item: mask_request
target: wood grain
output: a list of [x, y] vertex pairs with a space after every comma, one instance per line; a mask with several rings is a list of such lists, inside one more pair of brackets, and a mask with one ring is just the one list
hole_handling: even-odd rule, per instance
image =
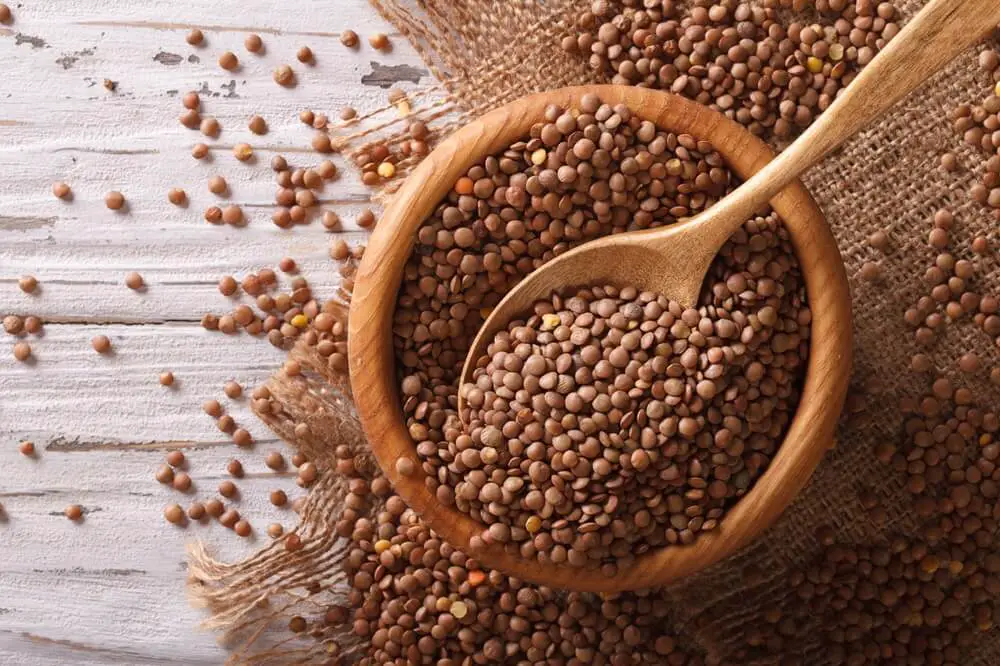
[[[294, 523], [292, 512], [269, 506], [266, 492], [280, 486], [294, 498], [302, 493], [290, 475], [267, 471], [261, 454], [280, 445], [250, 413], [245, 400], [226, 401], [220, 387], [230, 378], [252, 387], [266, 378], [283, 358], [267, 341], [209, 333], [196, 324], [205, 311], [223, 312], [234, 305], [214, 287], [219, 277], [275, 265], [282, 256], [294, 256], [319, 295], [332, 292], [339, 280], [326, 255], [331, 236], [318, 224], [283, 232], [269, 222], [274, 186], [267, 162], [277, 150], [304, 162], [312, 133], [296, 117], [306, 107], [335, 116], [344, 105], [368, 111], [385, 105], [384, 82], [412, 89], [412, 72], [425, 69], [417, 56], [398, 38], [391, 54], [343, 48], [337, 36], [343, 30], [392, 32], [364, 0], [318, 0], [293, 8], [271, 0], [179, 0], [169, 3], [146, 0], [42, 1], [12, 4], [14, 23], [0, 27], [0, 57], [5, 65], [0, 97], [0, 314], [39, 314], [46, 322], [44, 336], [30, 339], [37, 361], [29, 367], [12, 360], [12, 337], [0, 333], [0, 498], [7, 512], [0, 526], [0, 666], [155, 664], [185, 666], [221, 664], [228, 655], [211, 634], [196, 630], [203, 614], [189, 607], [185, 593], [184, 546], [190, 539], [205, 538], [225, 557], [244, 556], [265, 542], [268, 522]], [[247, 467], [238, 509], [249, 516], [258, 534], [249, 543], [214, 525], [176, 529], [161, 518], [166, 503], [210, 498], [234, 455]], [[224, 125], [211, 161], [195, 162], [188, 152], [202, 137], [177, 123], [181, 94], [200, 89], [207, 111]], [[202, 222], [200, 210], [214, 202], [204, 183], [214, 172], [224, 174], [251, 221], [244, 229], [212, 227]], [[352, 221], [369, 204], [369, 192], [344, 168], [344, 176], [323, 193], [344, 221], [343, 237], [353, 244], [367, 236]], [[207, 398], [219, 398], [259, 440], [254, 454], [237, 451], [199, 408]], [[188, 496], [165, 489], [152, 476], [167, 449], [185, 449], [196, 491]], [[298, 69], [301, 84], [289, 91], [275, 86], [269, 72], [285, 61]], [[248, 166], [235, 161], [229, 149], [239, 140], [253, 143], [260, 159]], [[128, 214], [115, 214], [103, 207], [103, 194], [120, 189], [130, 202]], [[261, 33], [268, 51], [258, 58], [241, 46], [247, 30]], [[244, 68], [230, 74], [215, 63], [225, 48], [238, 53]], [[110, 335], [116, 354], [100, 358], [88, 342], [96, 334]], [[149, 288], [139, 294], [123, 287], [123, 276], [132, 269], [143, 273]], [[172, 207], [165, 198], [169, 187], [185, 187], [192, 202], [188, 208]], [[41, 291], [33, 297], [17, 290], [17, 277], [29, 273], [39, 277]], [[79, 526], [60, 515], [68, 503], [81, 503], [89, 512]], [[254, 138], [245, 127], [252, 114], [263, 115], [272, 131]], [[71, 203], [54, 199], [50, 185], [65, 179], [75, 191]], [[183, 39], [190, 26], [205, 30], [207, 46], [193, 49]], [[300, 66], [293, 54], [305, 43], [316, 53], [316, 67]], [[21, 439], [34, 440], [41, 452], [34, 461], [16, 453]], [[178, 377], [175, 390], [159, 386], [156, 376], [168, 368]], [[391, 80], [394, 65], [410, 68], [400, 84]], [[383, 78], [368, 86], [361, 80], [375, 72]], [[117, 82], [115, 93], [103, 89], [104, 78]]]
[[[549, 105], [576, 106], [584, 93], [597, 92], [608, 104], [624, 103], [643, 117], [667, 129], [709, 139], [743, 180], [762, 168], [774, 157], [767, 146], [734, 123], [700, 105], [666, 93], [626, 87], [594, 86], [541, 93], [501, 108], [464, 127], [444, 142], [419, 166], [395, 198], [373, 234], [357, 276], [350, 317], [350, 347], [352, 382], [359, 413], [381, 465], [409, 505], [450, 542], [467, 546], [471, 537], [481, 532], [483, 526], [457, 509], [441, 505], [427, 488], [415, 445], [406, 429], [399, 404], [391, 334], [391, 321], [403, 268], [412, 248], [416, 229], [469, 166], [525, 135]], [[774, 521], [804, 485], [832, 442], [834, 428], [847, 391], [851, 353], [850, 302], [846, 276], [837, 246], [814, 201], [798, 181], [780, 192], [771, 202], [790, 230], [806, 278], [808, 295], [813, 310], [812, 345], [801, 403], [779, 450], [766, 473], [729, 512], [716, 531], [702, 535], [690, 546], [673, 546], [641, 555], [633, 566], [611, 578], [594, 571], [528, 561], [506, 553], [501, 544], [492, 544], [476, 556], [489, 566], [532, 581], [572, 589], [605, 592], [667, 584], [703, 568], [738, 550]], [[569, 283], [613, 282], [622, 275], [621, 262], [608, 260], [566, 277]], [[412, 460], [417, 473], [407, 478], [398, 473], [395, 462], [404, 457]]]

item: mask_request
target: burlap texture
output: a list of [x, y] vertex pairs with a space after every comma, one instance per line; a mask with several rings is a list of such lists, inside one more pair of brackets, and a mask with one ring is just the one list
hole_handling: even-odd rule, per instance
[[[910, 357], [919, 350], [931, 355], [940, 373], [973, 390], [979, 405], [997, 406], [1000, 390], [987, 381], [988, 370], [1000, 364], [997, 344], [967, 317], [949, 324], [931, 348], [919, 348], [901, 315], [929, 290], [921, 278], [938, 253], [925, 242], [934, 211], [946, 206], [957, 216], [949, 248], [958, 258], [974, 259], [968, 244], [979, 234], [1000, 242], [990, 211], [968, 200], [967, 188], [981, 174], [984, 156], [963, 144], [951, 129], [948, 114], [959, 103], [979, 103], [993, 85], [976, 65], [976, 51], [968, 52], [876, 124], [810, 172], [805, 179], [838, 239], [851, 281], [856, 345], [852, 393], [835, 449], [830, 452], [808, 486], [775, 526], [740, 554], [672, 588], [675, 626], [710, 655], [731, 664], [827, 663], [808, 627], [815, 619], [802, 614], [794, 646], [758, 659], [736, 656], [768, 609], [787, 605], [789, 575], [810, 563], [820, 550], [815, 530], [823, 524], [835, 528], [839, 541], [866, 545], [896, 534], [912, 534], [918, 523], [903, 476], [877, 461], [873, 451], [882, 442], [896, 443], [902, 436], [901, 400], [926, 393], [934, 376], [910, 371]], [[443, 134], [456, 122], [532, 92], [603, 80], [583, 59], [560, 50], [561, 37], [575, 33], [574, 19], [590, 3], [582, 0], [373, 0], [372, 4], [414, 44], [444, 86], [443, 100], [416, 110]], [[193, 563], [196, 594], [215, 611], [216, 626], [258, 631], [272, 618], [288, 617], [293, 612], [272, 602], [270, 610], [252, 613], [253, 595], [286, 598], [299, 587], [336, 578], [335, 508], [343, 489], [329, 481], [313, 493], [301, 529], [314, 556], [289, 555], [276, 545], [252, 560], [222, 568], [200, 553]], [[311, 380], [276, 378], [270, 384], [288, 406], [287, 424], [302, 419], [328, 419], [313, 429], [338, 439], [311, 446], [320, 465], [333, 466], [332, 445], [344, 441], [363, 449], [363, 438], [346, 404], [318, 403], [314, 411], [309, 396], [336, 387], [337, 395], [350, 396], [343, 378], [318, 361]], [[1000, 633], [995, 629], [978, 635], [966, 664], [1000, 664]], [[973, 288], [982, 295], [1000, 292], [1000, 268], [993, 254], [977, 260]], [[886, 523], [875, 526], [860, 505], [858, 492], [873, 489], [889, 514]], [[957, 359], [970, 348], [979, 354], [987, 371], [973, 377], [958, 375]], [[861, 281], [858, 271], [866, 260], [881, 263], [884, 277], [879, 283]], [[886, 256], [868, 246], [867, 237], [880, 228], [889, 234], [892, 244]], [[938, 166], [941, 154], [956, 152], [961, 168], [948, 174]], [[895, 2], [907, 19], [924, 3], [920, 0]], [[296, 441], [280, 419], [268, 418], [278, 433]], [[303, 649], [314, 658], [324, 654], [320, 643]], [[252, 595], [236, 583], [255, 580]], [[395, 124], [380, 128], [393, 133]]]

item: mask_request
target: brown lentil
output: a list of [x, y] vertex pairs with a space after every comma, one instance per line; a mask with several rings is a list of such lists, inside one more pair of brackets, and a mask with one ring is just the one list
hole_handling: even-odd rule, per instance
[[203, 159], [207, 157], [209, 153], [209, 148], [206, 144], [202, 143], [197, 143], [192, 148], [192, 156], [196, 159]]
[[369, 43], [372, 48], [382, 51], [387, 51], [391, 49], [391, 43], [388, 36], [384, 33], [374, 33], [369, 38]]
[[134, 290], [138, 290], [143, 289], [145, 285], [143, 277], [138, 272], [129, 272], [125, 278], [125, 283], [128, 288]]
[[168, 371], [165, 371], [159, 375], [159, 382], [161, 385], [169, 387], [174, 385], [175, 381], [175, 377], [173, 373]]
[[287, 503], [287, 496], [284, 490], [277, 489], [270, 492], [270, 501], [274, 506], [281, 507], [285, 506]]
[[205, 502], [205, 509], [208, 516], [219, 519], [223, 514], [225, 509], [223, 504], [220, 500], [213, 498]]
[[121, 210], [125, 203], [125, 199], [121, 192], [115, 191], [111, 191], [105, 195], [105, 203], [107, 208], [113, 210]]
[[201, 502], [195, 501], [189, 505], [187, 512], [187, 517], [192, 520], [199, 521], [205, 517], [207, 513], [206, 505]]
[[244, 475], [244, 470], [242, 465], [240, 461], [236, 459], [233, 459], [228, 462], [227, 467], [227, 472], [232, 476], [236, 478], [242, 478]]
[[233, 441], [237, 446], [244, 447], [250, 446], [253, 442], [252, 436], [246, 429], [238, 428], [233, 432], [232, 437]]
[[287, 65], [281, 65], [274, 70], [273, 77], [274, 81], [280, 85], [287, 87], [294, 85], [295, 81], [295, 74], [291, 67]]
[[257, 54], [263, 51], [263, 43], [261, 37], [255, 33], [251, 33], [244, 39], [244, 45], [247, 51]]
[[198, 110], [190, 109], [183, 112], [179, 117], [179, 122], [186, 128], [194, 130], [199, 128], [202, 122], [202, 118]]
[[231, 508], [225, 510], [218, 518], [220, 524], [227, 528], [232, 529], [234, 528], [236, 524], [240, 519], [240, 513], [236, 510]]
[[305, 64], [310, 64], [314, 63], [314, 55], [311, 49], [307, 46], [303, 46], [298, 49], [296, 56], [300, 63], [301, 62]]
[[241, 208], [236, 205], [227, 205], [222, 211], [221, 219], [224, 223], [232, 225], [240, 224], [245, 219]]
[[236, 159], [243, 162], [250, 160], [253, 156], [253, 147], [246, 143], [238, 143], [233, 148], [233, 154]]
[[340, 38], [341, 44], [349, 48], [353, 48], [359, 45], [359, 36], [354, 30], [346, 30], [341, 33]]
[[285, 460], [281, 453], [276, 451], [271, 451], [266, 455], [265, 462], [266, 466], [273, 470], [281, 470], [285, 468]]
[[193, 46], [197, 46], [202, 44], [204, 40], [204, 34], [200, 29], [194, 28], [187, 33], [186, 40], [188, 44]]
[[179, 206], [184, 204], [187, 200], [186, 193], [183, 189], [173, 188], [168, 191], [168, 201], [173, 204]]
[[6, 315], [3, 320], [3, 327], [6, 333], [13, 335], [19, 334], [22, 330], [24, 325], [22, 318], [16, 315]]
[[37, 289], [38, 283], [37, 279], [33, 276], [28, 275], [26, 276], [22, 276], [18, 281], [18, 286], [21, 291], [25, 293], [32, 293]]
[[225, 51], [220, 57], [218, 63], [220, 67], [228, 71], [236, 70], [239, 66], [239, 61], [237, 56], [232, 51]]
[[72, 192], [70, 186], [64, 182], [60, 181], [53, 184], [52, 191], [54, 196], [60, 199], [67, 199], [71, 198]]
[[32, 357], [32, 351], [30, 345], [26, 342], [21, 341], [14, 344], [13, 349], [13, 355], [15, 359], [21, 362], [26, 362]]
[[111, 342], [107, 335], [99, 335], [92, 338], [91, 343], [94, 350], [101, 354], [105, 354], [111, 351]]
[[268, 128], [266, 121], [259, 115], [253, 115], [248, 124], [248, 129], [255, 134], [260, 135], [267, 134]]
[[36, 452], [34, 443], [30, 441], [22, 441], [19, 446], [19, 452], [23, 455], [29, 457], [34, 456]]
[[83, 516], [83, 509], [81, 505], [75, 504], [71, 504], [64, 509], [64, 514], [69, 520], [74, 521], [79, 521]]
[[229, 381], [224, 386], [224, 392], [226, 396], [232, 399], [240, 398], [243, 392], [242, 386], [237, 381]]
[[190, 490], [192, 486], [192, 480], [189, 474], [183, 471], [174, 473], [174, 478], [172, 482], [172, 488], [181, 492], [186, 492]]
[[202, 119], [199, 126], [201, 133], [205, 135], [213, 138], [218, 136], [221, 130], [221, 127], [217, 119], [210, 117]]

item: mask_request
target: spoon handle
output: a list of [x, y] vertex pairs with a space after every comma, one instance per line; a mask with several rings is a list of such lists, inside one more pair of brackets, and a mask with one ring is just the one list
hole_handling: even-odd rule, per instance
[[921, 85], [958, 55], [984, 37], [1000, 23], [1000, 0], [933, 0], [921, 9], [841, 93], [826, 111], [788, 148], [735, 191], [710, 210], [715, 221], [728, 221], [712, 231], [722, 243], [739, 225], [786, 186]]

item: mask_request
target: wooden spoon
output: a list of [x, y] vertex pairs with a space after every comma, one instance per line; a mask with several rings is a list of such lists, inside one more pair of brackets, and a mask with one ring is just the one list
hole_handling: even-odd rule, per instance
[[[662, 228], [611, 235], [588, 242], [557, 257], [531, 273], [504, 297], [491, 313], [472, 343], [463, 368], [461, 386], [467, 384], [494, 337], [512, 321], [527, 312], [535, 301], [549, 297], [552, 292], [576, 286], [615, 284], [619, 286], [630, 285], [659, 293], [688, 307], [696, 304], [708, 269], [724, 243], [741, 225], [785, 187], [916, 88], [972, 44], [983, 38], [1000, 23], [1000, 0], [933, 0], [872, 60], [810, 128], [776, 159], [715, 205], [690, 220]], [[459, 414], [464, 414], [464, 391], [459, 392]]]

